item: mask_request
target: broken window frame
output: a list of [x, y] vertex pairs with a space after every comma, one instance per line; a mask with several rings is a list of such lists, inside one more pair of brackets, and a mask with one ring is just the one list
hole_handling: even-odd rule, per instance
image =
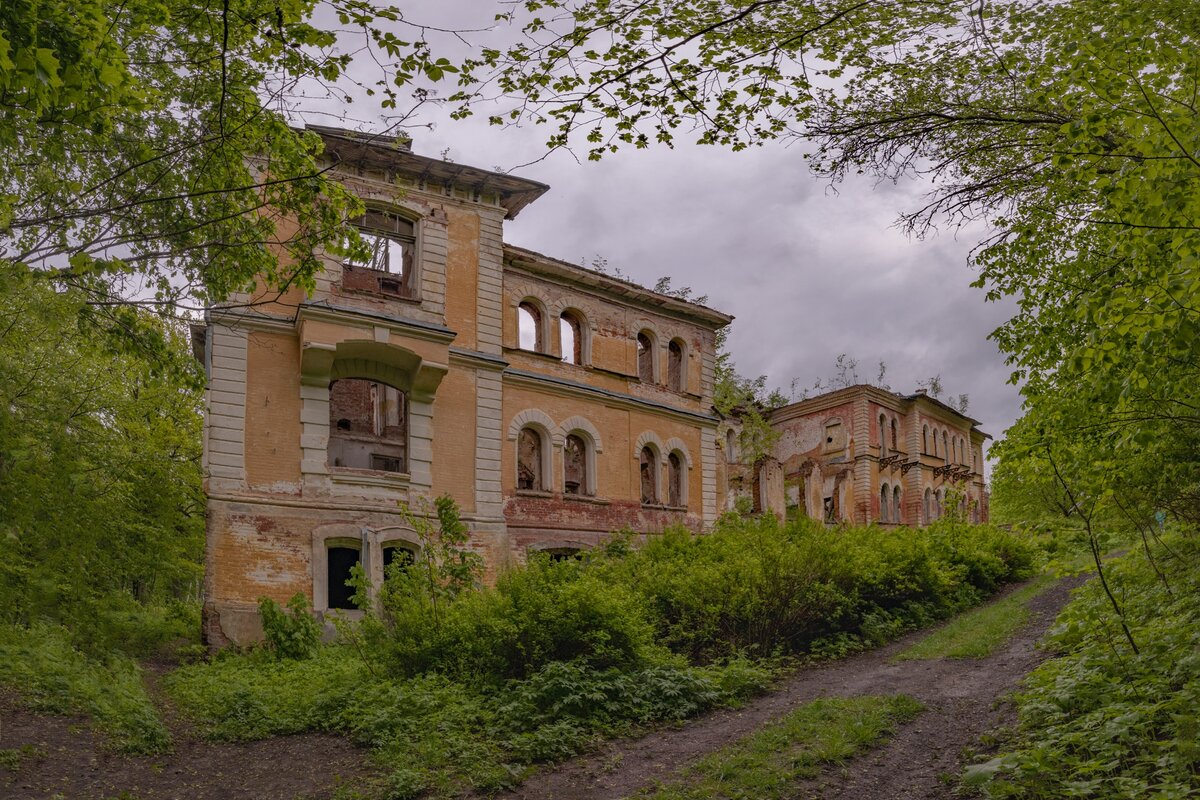
[[[548, 489], [548, 464], [549, 442], [545, 432], [535, 425], [525, 425], [518, 433], [516, 440], [516, 488], [518, 492], [545, 493]], [[537, 442], [532, 462], [523, 456], [522, 450], [525, 442]], [[529, 472], [528, 478], [521, 473], [523, 469]]]
[[644, 329], [637, 333], [636, 337], [637, 347], [637, 375], [639, 382], [651, 384], [657, 383], [657, 367], [656, 360], [657, 340], [652, 331]]
[[[344, 377], [331, 381], [329, 387], [329, 433], [327, 439], [326, 462], [332, 469], [384, 473], [407, 476], [410, 466], [410, 404], [407, 391], [372, 378]], [[339, 383], [345, 388], [353, 384], [366, 384], [368, 388], [370, 412], [358, 415], [360, 424], [356, 429], [354, 417], [339, 416], [336, 387]], [[386, 433], [390, 428], [398, 432], [390, 436]]]
[[661, 506], [659, 486], [661, 479], [658, 453], [651, 445], [647, 444], [639, 451], [639, 479], [641, 502], [643, 506]]
[[[531, 352], [546, 353], [546, 340], [544, 328], [545, 315], [541, 305], [530, 298], [526, 298], [518, 303], [517, 310], [517, 340], [518, 348]], [[532, 332], [533, 337], [529, 347], [526, 343], [527, 332]]]
[[[417, 221], [409, 217], [384, 209], [369, 209], [362, 216], [350, 221], [369, 248], [371, 253], [368, 261], [360, 262], [347, 255], [343, 263], [343, 268], [368, 271], [378, 276], [378, 293], [414, 300], [416, 296], [417, 240], [418, 230]], [[394, 262], [398, 248], [398, 265]]]
[[[573, 431], [564, 438], [563, 451], [563, 495], [574, 497], [594, 497], [596, 493], [594, 470], [594, 444], [587, 435], [580, 431]], [[578, 474], [573, 477], [571, 471], [571, 457], [570, 452], [573, 446], [573, 442], [577, 442], [578, 462]]]
[[666, 504], [673, 508], [685, 508], [687, 504], [686, 462], [683, 456], [676, 450], [668, 454]]
[[[566, 363], [582, 366], [585, 364], [585, 325], [583, 315], [574, 309], [566, 309], [559, 315], [559, 325], [561, 360]], [[570, 340], [570, 348], [568, 349], [567, 339], [569, 334]]]
[[686, 344], [679, 338], [669, 340], [668, 349], [667, 382], [668, 388], [679, 393], [683, 393], [687, 391]]

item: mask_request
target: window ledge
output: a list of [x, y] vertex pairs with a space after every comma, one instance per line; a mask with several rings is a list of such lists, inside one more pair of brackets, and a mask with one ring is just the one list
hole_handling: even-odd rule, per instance
[[329, 467], [331, 480], [335, 483], [354, 485], [377, 486], [393, 488], [405, 488], [409, 485], [411, 478], [410, 473], [396, 473], [377, 470], [336, 467]]
[[545, 498], [550, 499], [554, 498], [554, 493], [550, 491], [525, 489], [516, 489], [515, 492], [516, 496], [525, 497]]
[[[404, 294], [398, 294], [359, 288], [349, 287], [338, 283], [337, 287], [340, 294], [344, 296], [356, 296], [381, 299], [405, 303], [416, 306], [420, 306], [422, 302], [419, 292], [414, 291]], [[391, 274], [370, 270], [363, 270], [376, 275], [387, 275]]]
[[602, 506], [606, 506], [611, 504], [610, 500], [593, 496], [564, 493], [562, 498], [566, 501], [576, 502]]
[[642, 509], [672, 512], [688, 512], [688, 506], [673, 506], [662, 504], [650, 504], [642, 503]]

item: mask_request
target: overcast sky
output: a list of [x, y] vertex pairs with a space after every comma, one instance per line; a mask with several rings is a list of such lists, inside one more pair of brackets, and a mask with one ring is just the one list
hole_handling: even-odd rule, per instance
[[[843, 352], [858, 360], [861, 380], [873, 380], [880, 359], [887, 364], [886, 381], [894, 391], [911, 392], [919, 381], [940, 374], [944, 399], [969, 394], [968, 414], [981, 421], [982, 429], [998, 437], [1020, 414], [1019, 392], [1005, 382], [1009, 371], [988, 334], [1009, 316], [1012, 305], [985, 302], [984, 291], [969, 286], [975, 276], [966, 259], [981, 231], [947, 232], [918, 241], [894, 226], [900, 211], [914, 208], [928, 187], [914, 183], [877, 185], [863, 178], [833, 187], [809, 173], [801, 147], [778, 144], [736, 153], [718, 147], [690, 145], [682, 135], [676, 146], [624, 151], [597, 162], [577, 161], [564, 151], [512, 172], [551, 185], [550, 191], [505, 226], [505, 241], [575, 263], [601, 256], [631, 279], [650, 286], [661, 276], [671, 276], [676, 287], [689, 286], [713, 307], [736, 316], [729, 343], [740, 373], [766, 376], [787, 393], [794, 379], [799, 390], [833, 374], [836, 357]], [[444, 151], [455, 162], [506, 171], [544, 156], [548, 128], [502, 129], [488, 126], [484, 114], [458, 123], [433, 110], [422, 118], [433, 127], [412, 129], [414, 152], [436, 158]], [[356, 103], [355, 116], [370, 123], [369, 109]], [[318, 124], [337, 124], [336, 120], [313, 118]]]

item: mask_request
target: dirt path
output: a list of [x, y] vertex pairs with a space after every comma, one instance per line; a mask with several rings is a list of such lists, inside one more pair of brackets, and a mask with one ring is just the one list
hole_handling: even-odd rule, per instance
[[123, 756], [105, 750], [102, 737], [93, 734], [86, 719], [32, 714], [22, 710], [15, 697], [0, 695], [0, 748], [27, 748], [16, 771], [0, 766], [0, 798], [7, 800], [99, 800], [111, 798], [138, 800], [298, 800], [330, 797], [338, 785], [358, 783], [376, 771], [367, 763], [367, 752], [338, 737], [311, 735], [289, 736], [239, 744], [214, 743], [200, 740], [159, 691], [155, 667], [147, 672], [149, 688], [173, 737], [173, 752], [152, 756]]
[[536, 775], [508, 796], [512, 800], [619, 800], [646, 786], [669, 779], [683, 765], [748, 734], [800, 704], [822, 696], [850, 696], [868, 694], [909, 694], [926, 704], [926, 711], [880, 748], [797, 789], [797, 797], [897, 800], [912, 798], [953, 798], [952, 787], [943, 777], [958, 775], [960, 753], [983, 733], [1008, 721], [1011, 710], [997, 707], [996, 700], [1011, 691], [1046, 655], [1035, 647], [1082, 577], [1060, 581], [1030, 601], [1031, 619], [1002, 650], [983, 660], [891, 661], [891, 657], [928, 632], [914, 633], [888, 646], [852, 658], [800, 671], [776, 691], [738, 710], [718, 712], [674, 730], [659, 731], [638, 739], [611, 742], [594, 754]]

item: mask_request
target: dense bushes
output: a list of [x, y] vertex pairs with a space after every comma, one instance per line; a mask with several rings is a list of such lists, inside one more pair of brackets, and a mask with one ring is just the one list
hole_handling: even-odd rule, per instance
[[1002, 583], [1030, 575], [1034, 549], [999, 529], [946, 522], [922, 530], [830, 529], [805, 519], [782, 525], [770, 520], [729, 517], [704, 537], [679, 529], [652, 538], [637, 551], [617, 542], [578, 561], [554, 562], [537, 557], [525, 568], [505, 572], [492, 590], [460, 592], [435, 615], [429, 611], [428, 564], [393, 574], [383, 592], [383, 614], [366, 626], [372, 653], [391, 674], [413, 675], [432, 670], [480, 681], [527, 677], [550, 664], [577, 660], [593, 669], [638, 668], [664, 661], [670, 651], [698, 664], [743, 653], [762, 657], [841, 647], [855, 641], [878, 642], [976, 601]]
[[1083, 586], [1060, 616], [1049, 642], [1064, 654], [1045, 663], [1030, 676], [1026, 692], [1019, 698], [1020, 728], [1007, 754], [968, 772], [973, 779], [992, 778], [985, 788], [989, 797], [1192, 798], [1200, 791], [1200, 610], [1200, 547], [1194, 541], [1174, 540], [1169, 549], [1159, 548], [1155, 558], [1165, 577], [1161, 580], [1140, 547], [1106, 568], [1107, 579], [1124, 612], [1139, 653], [1132, 653], [1098, 580]]

